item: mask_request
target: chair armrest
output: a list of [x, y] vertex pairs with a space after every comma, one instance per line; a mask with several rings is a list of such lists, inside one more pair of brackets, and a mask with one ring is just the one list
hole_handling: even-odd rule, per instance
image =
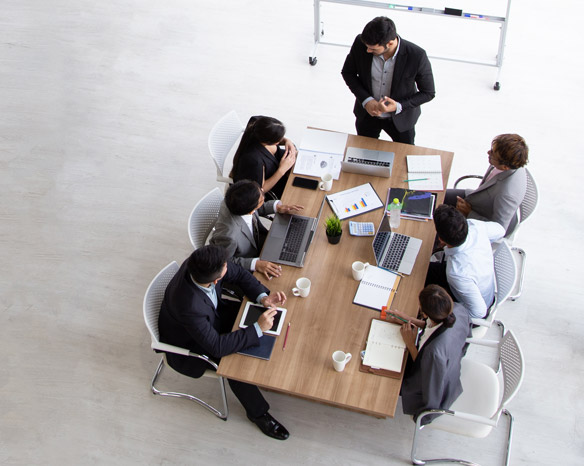
[[492, 427], [497, 427], [497, 421], [491, 418], [486, 417], [464, 412], [459, 411], [455, 411], [443, 409], [432, 409], [421, 412], [418, 416], [416, 420], [416, 425], [419, 430], [423, 417], [434, 414], [441, 414], [455, 417], [477, 423], [488, 425]]
[[486, 319], [475, 318], [471, 318], [471, 321], [473, 325], [475, 325], [489, 328], [493, 325], [492, 324], [491, 322], [486, 320]]
[[498, 341], [479, 338], [475, 338], [471, 337], [466, 339], [466, 342], [483, 346], [498, 348], [500, 343]]
[[453, 188], [457, 188], [457, 185], [462, 181], [466, 179], [478, 179], [482, 180], [483, 178], [483, 176], [479, 175], [466, 175], [457, 179], [454, 184]]
[[172, 353], [181, 355], [191, 357], [197, 358], [203, 360], [209, 364], [216, 371], [219, 366], [206, 355], [202, 355], [192, 352], [185, 348], [175, 346], [160, 342], [152, 342], [152, 349], [160, 351], [167, 353]]

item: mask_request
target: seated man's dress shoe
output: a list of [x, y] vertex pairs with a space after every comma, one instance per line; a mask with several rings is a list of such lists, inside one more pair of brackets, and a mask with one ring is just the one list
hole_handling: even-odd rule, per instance
[[284, 426], [275, 419], [267, 412], [265, 414], [255, 419], [253, 419], [248, 416], [248, 419], [257, 425], [264, 434], [270, 437], [280, 440], [284, 440], [289, 437], [289, 433]]

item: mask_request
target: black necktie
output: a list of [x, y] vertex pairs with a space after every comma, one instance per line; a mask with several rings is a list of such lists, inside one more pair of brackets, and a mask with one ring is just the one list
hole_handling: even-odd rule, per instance
[[258, 220], [254, 213], [253, 215], [252, 213], [252, 231], [254, 240], [256, 244], [256, 247], [259, 251], [260, 247], [260, 240], [259, 233]]

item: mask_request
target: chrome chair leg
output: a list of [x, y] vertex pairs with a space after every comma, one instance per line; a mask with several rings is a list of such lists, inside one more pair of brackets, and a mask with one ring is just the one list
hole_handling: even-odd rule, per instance
[[502, 414], [506, 415], [509, 419], [508, 435], [506, 449], [505, 465], [508, 466], [509, 464], [511, 451], [512, 439], [513, 429], [513, 425], [514, 419], [512, 415], [507, 409], [503, 409]]
[[162, 391], [156, 388], [155, 384], [164, 367], [164, 357], [162, 357], [156, 371], [151, 383], [151, 390], [153, 394], [163, 396], [182, 398], [186, 398], [197, 403], [211, 412], [220, 419], [227, 420], [228, 414], [228, 409], [225, 386], [223, 377], [218, 377], [223, 404], [223, 413], [203, 400], [192, 395], [179, 392], [166, 391]]

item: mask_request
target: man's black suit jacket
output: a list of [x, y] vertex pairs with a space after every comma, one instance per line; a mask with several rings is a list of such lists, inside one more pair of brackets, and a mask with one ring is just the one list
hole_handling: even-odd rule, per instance
[[[232, 325], [232, 317], [225, 314], [225, 304], [221, 299], [222, 281], [236, 284], [243, 290], [247, 297], [254, 302], [259, 295], [264, 292], [269, 294], [269, 290], [247, 271], [238, 265], [228, 262], [226, 275], [215, 285], [219, 303], [216, 310], [207, 295], [194, 284], [187, 269], [185, 261], [166, 289], [159, 318], [160, 341], [169, 344], [188, 349], [193, 352], [206, 355], [218, 362], [221, 357], [234, 353], [242, 349], [259, 344], [259, 339], [254, 325], [233, 332], [225, 329], [226, 325]], [[199, 377], [212, 366], [197, 358], [167, 353], [167, 362], [177, 371], [192, 377]]]
[[[389, 97], [402, 105], [402, 111], [398, 114], [392, 115], [393, 123], [398, 131], [404, 132], [414, 127], [421, 113], [420, 106], [434, 98], [435, 94], [435, 88], [431, 65], [425, 51], [418, 46], [401, 38], [395, 64], [391, 90]], [[371, 82], [371, 69], [373, 54], [367, 53], [367, 49], [361, 40], [361, 35], [358, 34], [346, 59], [341, 73], [346, 83], [356, 98], [354, 113], [358, 120], [368, 115], [362, 104], [365, 99], [373, 96]]]

